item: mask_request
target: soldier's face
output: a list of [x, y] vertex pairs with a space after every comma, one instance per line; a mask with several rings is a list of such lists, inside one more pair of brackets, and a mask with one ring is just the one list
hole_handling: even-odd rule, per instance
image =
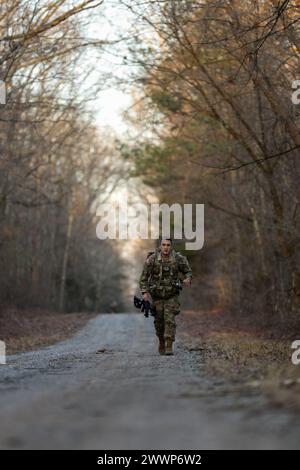
[[161, 243], [161, 250], [164, 255], [169, 255], [171, 250], [171, 245], [170, 241], [166, 240], [163, 240]]

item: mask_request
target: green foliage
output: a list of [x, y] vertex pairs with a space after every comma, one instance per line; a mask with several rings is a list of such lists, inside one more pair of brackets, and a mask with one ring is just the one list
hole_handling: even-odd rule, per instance
[[144, 183], [152, 186], [163, 184], [169, 177], [169, 159], [170, 155], [168, 149], [147, 142], [131, 147], [126, 144], [121, 147], [121, 153], [124, 159], [133, 161], [134, 165], [130, 173], [130, 177], [142, 177]]
[[158, 108], [162, 112], [168, 111], [174, 113], [179, 112], [182, 108], [183, 100], [181, 95], [177, 93], [176, 94], [172, 94], [164, 90], [160, 90], [156, 89], [151, 92], [150, 97], [152, 101]]

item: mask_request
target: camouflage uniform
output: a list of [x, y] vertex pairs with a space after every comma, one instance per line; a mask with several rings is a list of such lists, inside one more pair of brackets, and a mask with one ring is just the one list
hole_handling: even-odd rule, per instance
[[142, 293], [149, 292], [157, 311], [157, 316], [153, 319], [157, 337], [160, 338], [175, 340], [176, 328], [175, 316], [180, 313], [179, 290], [175, 284], [178, 283], [180, 274], [187, 278], [192, 276], [192, 272], [186, 257], [177, 252], [171, 250], [168, 261], [163, 259], [159, 248], [154, 253], [149, 256], [145, 262], [139, 283]]

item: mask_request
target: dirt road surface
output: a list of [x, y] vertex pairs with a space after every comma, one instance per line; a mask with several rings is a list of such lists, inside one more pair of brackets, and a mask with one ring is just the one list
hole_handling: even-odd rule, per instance
[[37, 351], [8, 356], [6, 365], [0, 365], [1, 395], [1, 409], [0, 448], [5, 449], [196, 449], [274, 449], [300, 448], [300, 427], [297, 417], [279, 408], [273, 408], [264, 397], [254, 392], [239, 393], [222, 379], [207, 377], [201, 366], [201, 351], [187, 351], [179, 332], [174, 348], [175, 356], [160, 356], [157, 351], [157, 339], [154, 334], [153, 319], [137, 314], [102, 314], [89, 321], [87, 325], [72, 338]]

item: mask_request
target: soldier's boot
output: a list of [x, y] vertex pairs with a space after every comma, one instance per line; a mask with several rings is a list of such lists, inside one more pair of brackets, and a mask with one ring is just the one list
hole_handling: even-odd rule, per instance
[[159, 353], [160, 355], [164, 355], [165, 353], [165, 341], [164, 337], [159, 337]]
[[165, 355], [171, 355], [175, 354], [173, 352], [173, 340], [169, 338], [167, 338], [166, 341]]

